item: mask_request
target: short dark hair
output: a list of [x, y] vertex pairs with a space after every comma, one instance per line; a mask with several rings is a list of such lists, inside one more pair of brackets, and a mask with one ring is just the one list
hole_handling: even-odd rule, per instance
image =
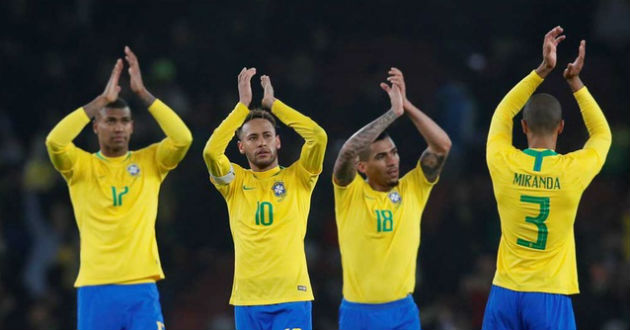
[[111, 108], [120, 109], [127, 108], [129, 107], [127, 102], [122, 98], [119, 97], [114, 101], [107, 104], [106, 104], [105, 108]]
[[375, 143], [375, 142], [390, 138], [390, 136], [387, 131], [384, 131], [376, 137], [370, 144], [361, 150], [359, 152], [359, 158], [362, 162], [368, 159], [370, 154], [371, 149], [370, 148], [371, 144]]
[[544, 93], [540, 93], [532, 96], [524, 107], [523, 114], [523, 119], [533, 134], [549, 134], [553, 132], [562, 119], [562, 112], [560, 103], [556, 98], [549, 94]]
[[239, 139], [242, 131], [243, 126], [248, 122], [254, 119], [264, 119], [270, 122], [276, 131], [277, 133], [277, 124], [275, 118], [270, 112], [260, 109], [254, 109], [249, 112], [243, 123], [235, 132], [236, 137]]

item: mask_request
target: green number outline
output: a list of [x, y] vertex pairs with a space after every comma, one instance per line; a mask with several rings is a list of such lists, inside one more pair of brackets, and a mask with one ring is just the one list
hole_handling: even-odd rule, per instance
[[[273, 205], [269, 202], [263, 201], [265, 202], [257, 202], [256, 215], [255, 219], [256, 221], [256, 225], [260, 225], [269, 226], [274, 223], [273, 222]], [[267, 212], [266, 212], [268, 216], [265, 216], [265, 208], [267, 208]]]
[[126, 194], [127, 194], [129, 190], [128, 186], [124, 186], [124, 190], [119, 193], [117, 193], [117, 191], [116, 187], [112, 186], [111, 185], [112, 192], [113, 206], [117, 207], [118, 206], [122, 206], [122, 197]]
[[520, 200], [521, 202], [538, 204], [540, 208], [540, 213], [535, 217], [526, 216], [525, 221], [536, 225], [538, 229], [538, 234], [536, 242], [532, 242], [521, 238], [517, 238], [517, 244], [522, 246], [545, 251], [548, 234], [548, 229], [544, 222], [549, 217], [550, 201], [549, 197], [540, 197], [524, 195], [521, 195]]
[[375, 211], [377, 218], [377, 232], [389, 232], [393, 231], [393, 215], [391, 211], [389, 210], [375, 210]]

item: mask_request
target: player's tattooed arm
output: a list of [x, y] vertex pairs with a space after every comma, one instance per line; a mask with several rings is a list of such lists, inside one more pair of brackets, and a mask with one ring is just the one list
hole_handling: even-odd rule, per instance
[[346, 186], [351, 183], [356, 174], [356, 160], [359, 152], [366, 148], [394, 121], [403, 114], [402, 96], [399, 87], [395, 85], [391, 87], [385, 83], [381, 83], [381, 87], [388, 93], [392, 105], [391, 109], [376, 119], [359, 130], [345, 142], [340, 151], [335, 163], [333, 176], [336, 183], [341, 186]]
[[406, 86], [403, 74], [398, 68], [392, 67], [388, 73], [390, 75], [387, 79], [394, 85], [399, 87], [402, 92], [404, 111], [427, 143], [428, 147], [423, 153], [420, 158], [420, 165], [426, 177], [430, 182], [434, 182], [440, 174], [445, 160], [450, 150], [452, 143], [447, 133], [428, 116], [411, 102], [406, 98]]
[[434, 182], [440, 174], [442, 170], [444, 162], [448, 154], [439, 154], [430, 150], [428, 147], [423, 153], [420, 158], [420, 165], [423, 171], [425, 176], [429, 182]]

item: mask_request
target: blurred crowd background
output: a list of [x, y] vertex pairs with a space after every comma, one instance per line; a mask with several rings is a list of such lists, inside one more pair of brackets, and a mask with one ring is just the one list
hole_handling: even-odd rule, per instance
[[[630, 155], [629, 84], [630, 4], [627, 0], [549, 1], [461, 1], [433, 0], [408, 2], [380, 1], [317, 2], [260, 0], [248, 1], [49, 1], [5, 0], [0, 3], [0, 62], [0, 329], [74, 329], [76, 325], [76, 291], [72, 286], [78, 270], [79, 239], [65, 182], [50, 164], [43, 138], [62, 117], [101, 94], [116, 58], [123, 57], [123, 47], [128, 44], [138, 55], [147, 88], [182, 116], [193, 132], [194, 142], [187, 156], [162, 184], [156, 234], [167, 279], [159, 283], [163, 311], [168, 329], [233, 329], [233, 309], [228, 304], [232, 281], [234, 256], [225, 202], [209, 183], [201, 152], [209, 135], [237, 102], [236, 76], [243, 66], [258, 68], [254, 81], [254, 105], [259, 105], [262, 93], [257, 76], [270, 74], [277, 97], [316, 120], [328, 133], [329, 143], [323, 172], [313, 194], [305, 250], [315, 296], [313, 308], [313, 329], [335, 329], [343, 284], [334, 213], [331, 172], [338, 149], [353, 132], [389, 108], [388, 99], [378, 86], [391, 65], [401, 68], [406, 76], [409, 99], [437, 121], [449, 134], [454, 143], [444, 171], [429, 200], [423, 216], [415, 298], [420, 308], [423, 329], [479, 329], [493, 274], [500, 231], [498, 215], [484, 156], [486, 135], [492, 111], [506, 92], [540, 63], [543, 34], [556, 25], [564, 26], [567, 39], [559, 47], [559, 66], [538, 90], [554, 94], [563, 106], [566, 125], [557, 148], [561, 154], [580, 148], [588, 137], [576, 103], [560, 73], [575, 58], [580, 38], [587, 40], [586, 63], [581, 77], [604, 111], [613, 132], [613, 144], [603, 170], [585, 192], [574, 224], [581, 294], [572, 297], [579, 329], [630, 330]], [[412, 168], [426, 145], [409, 120], [403, 116], [388, 130], [400, 148], [402, 173]], [[125, 72], [122, 96], [131, 102], [136, 128], [131, 145], [134, 150], [159, 140], [164, 136], [141, 103], [130, 93]], [[297, 159], [302, 141], [291, 129], [282, 128], [280, 162], [286, 166]], [[98, 151], [96, 138], [89, 127], [74, 142], [88, 151]], [[247, 165], [232, 142], [227, 153], [232, 161]], [[516, 125], [514, 141], [518, 148], [526, 148], [526, 141]]]

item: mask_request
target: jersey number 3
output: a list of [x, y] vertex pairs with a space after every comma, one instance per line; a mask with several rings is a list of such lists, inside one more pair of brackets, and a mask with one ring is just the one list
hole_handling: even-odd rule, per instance
[[540, 212], [537, 217], [532, 217], [526, 216], [524, 221], [535, 224], [538, 228], [538, 233], [536, 242], [529, 241], [521, 238], [517, 238], [517, 244], [523, 246], [540, 250], [544, 250], [546, 247], [548, 232], [547, 226], [543, 222], [548, 218], [549, 214], [550, 202], [549, 197], [540, 197], [523, 195], [519, 198], [521, 202], [538, 204]]

